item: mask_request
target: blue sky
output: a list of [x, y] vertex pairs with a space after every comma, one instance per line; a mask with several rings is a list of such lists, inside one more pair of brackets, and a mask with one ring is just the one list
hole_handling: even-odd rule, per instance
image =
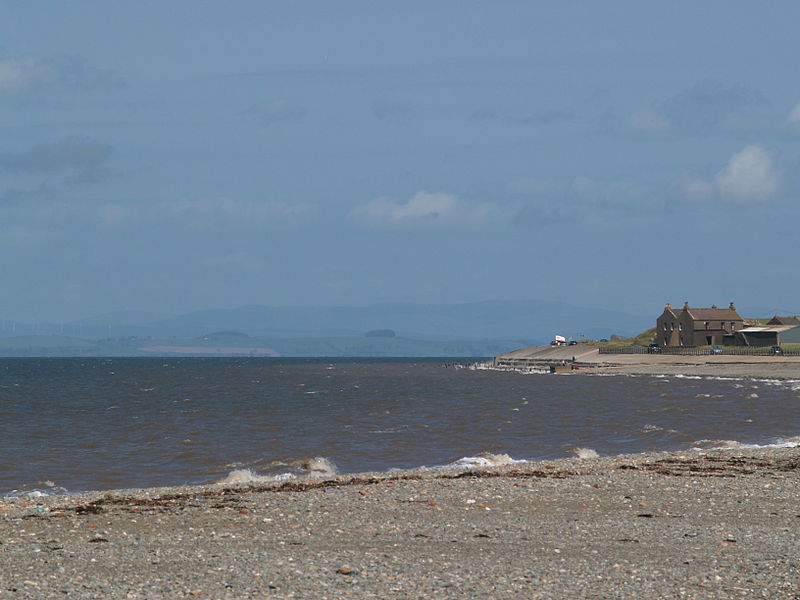
[[798, 265], [800, 94], [797, 73], [799, 4], [795, 2], [616, 2], [594, 3], [494, 2], [1, 2], [0, 14], [0, 316], [18, 319], [72, 319], [110, 311], [137, 309], [163, 313], [246, 305], [360, 305], [390, 302], [443, 303], [501, 299], [540, 299], [655, 315], [666, 301], [769, 306], [800, 312]]

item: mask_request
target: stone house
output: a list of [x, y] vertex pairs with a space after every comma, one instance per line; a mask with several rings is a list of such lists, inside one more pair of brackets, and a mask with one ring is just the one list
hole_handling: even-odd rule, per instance
[[734, 304], [730, 303], [729, 307], [722, 309], [715, 306], [708, 308], [691, 308], [686, 302], [681, 310], [674, 310], [668, 302], [665, 306], [664, 312], [657, 319], [655, 342], [663, 347], [686, 347], [710, 345], [734, 345], [737, 331], [741, 330], [744, 326], [743, 318], [737, 314]]

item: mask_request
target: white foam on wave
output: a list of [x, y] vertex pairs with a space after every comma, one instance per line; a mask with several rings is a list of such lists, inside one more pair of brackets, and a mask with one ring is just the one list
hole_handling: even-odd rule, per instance
[[0, 497], [14, 498], [19, 497], [41, 498], [44, 497], [66, 495], [70, 493], [66, 488], [59, 486], [54, 482], [49, 480], [39, 481], [36, 485], [41, 487], [35, 487], [12, 490], [6, 493], [0, 494]]
[[646, 424], [639, 430], [642, 432], [650, 432], [663, 431], [663, 427], [657, 425], [651, 424]]
[[506, 454], [480, 453], [474, 456], [463, 457], [453, 462], [438, 468], [459, 468], [490, 467], [507, 465], [524, 463], [528, 461], [515, 459]]
[[800, 446], [800, 435], [786, 438], [777, 438], [773, 441], [758, 443], [751, 443], [741, 442], [734, 440], [713, 440], [705, 439], [696, 441], [692, 450], [698, 451], [705, 450], [748, 448], [756, 449], [783, 448], [791, 448]]
[[577, 458], [582, 459], [592, 459], [599, 458], [599, 454], [593, 449], [589, 448], [575, 448], [574, 451]]
[[325, 457], [314, 457], [301, 459], [289, 462], [276, 463], [276, 466], [281, 465], [287, 469], [279, 473], [260, 474], [248, 468], [236, 469], [229, 472], [227, 476], [214, 482], [220, 484], [278, 483], [297, 478], [312, 479], [321, 479], [335, 475], [337, 471], [335, 464]]
[[366, 433], [375, 434], [390, 434], [399, 433], [407, 430], [410, 427], [407, 425], [401, 425], [403, 426], [391, 427], [386, 429], [382, 429], [370, 430]]
[[263, 476], [256, 473], [250, 469], [236, 469], [229, 472], [227, 476], [216, 481], [215, 483], [224, 484], [260, 483], [271, 481], [276, 481], [276, 476]]
[[0, 494], [0, 497], [13, 498], [21, 497], [40, 498], [54, 496], [68, 495], [70, 492], [65, 488], [56, 486], [46, 489], [15, 489], [8, 492]]

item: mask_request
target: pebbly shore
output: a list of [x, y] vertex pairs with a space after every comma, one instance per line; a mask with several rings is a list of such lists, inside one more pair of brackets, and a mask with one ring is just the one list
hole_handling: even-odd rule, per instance
[[67, 496], [0, 498], [0, 598], [725, 598], [800, 598], [800, 447], [649, 454], [525, 463], [493, 468], [377, 473], [251, 485], [119, 490]]

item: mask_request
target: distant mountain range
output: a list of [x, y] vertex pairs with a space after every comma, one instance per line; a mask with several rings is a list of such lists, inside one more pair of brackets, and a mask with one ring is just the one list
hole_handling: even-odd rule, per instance
[[13, 324], [5, 319], [0, 336], [7, 337], [29, 334], [53, 334], [92, 339], [132, 337], [173, 338], [192, 338], [222, 331], [237, 332], [260, 338], [335, 337], [360, 336], [370, 330], [391, 329], [400, 337], [424, 340], [462, 340], [516, 338], [548, 340], [555, 334], [576, 338], [582, 335], [591, 338], [608, 337], [613, 334], [633, 335], [652, 325], [656, 315], [642, 316], [607, 310], [574, 306], [566, 303], [534, 301], [488, 301], [476, 303], [431, 305], [403, 304], [386, 304], [358, 307], [283, 307], [249, 306], [226, 309], [211, 309], [174, 316], [168, 316], [137, 312], [117, 312], [68, 323]]
[[[487, 301], [474, 303], [437, 305], [387, 304], [357, 307], [278, 307], [256, 306], [198, 311], [176, 316], [135, 311], [115, 312], [68, 323], [23, 323], [0, 317], [0, 356], [151, 356], [155, 355], [320, 356], [428, 356], [457, 357], [492, 356], [518, 348], [545, 344], [557, 334], [574, 339], [602, 339], [617, 335], [630, 337], [652, 327], [662, 307], [655, 307], [652, 314], [646, 316], [546, 301]], [[768, 309], [764, 307], [744, 307], [738, 312], [747, 318], [794, 314], [799, 311]]]

